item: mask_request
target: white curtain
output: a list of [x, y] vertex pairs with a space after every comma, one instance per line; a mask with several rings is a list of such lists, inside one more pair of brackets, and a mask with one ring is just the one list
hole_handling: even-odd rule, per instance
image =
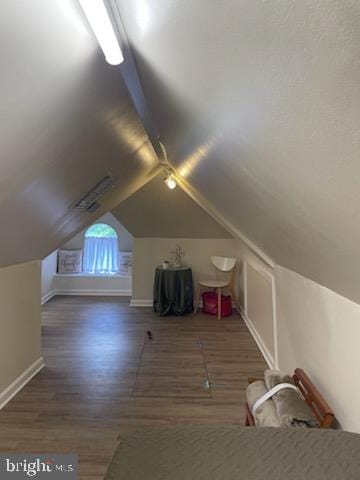
[[83, 264], [83, 272], [90, 274], [117, 274], [119, 267], [118, 239], [113, 237], [90, 237], [86, 238], [85, 237]]

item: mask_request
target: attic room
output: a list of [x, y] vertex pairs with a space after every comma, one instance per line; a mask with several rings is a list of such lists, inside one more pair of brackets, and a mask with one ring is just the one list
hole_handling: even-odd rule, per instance
[[360, 382], [358, 378], [360, 323], [359, 260], [360, 221], [359, 166], [360, 124], [360, 4], [351, 0], [220, 0], [3, 0], [0, 4], [1, 69], [0, 246], [0, 453], [0, 479], [50, 477], [61, 473], [62, 478], [91, 480], [232, 479], [358, 480], [360, 476]]

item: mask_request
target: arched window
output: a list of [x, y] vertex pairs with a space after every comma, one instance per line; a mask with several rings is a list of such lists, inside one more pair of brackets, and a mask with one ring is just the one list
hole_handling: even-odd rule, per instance
[[101, 223], [92, 225], [86, 232], [85, 235], [83, 263], [83, 269], [85, 273], [92, 274], [112, 275], [118, 272], [119, 265], [118, 240], [116, 232], [111, 226]]

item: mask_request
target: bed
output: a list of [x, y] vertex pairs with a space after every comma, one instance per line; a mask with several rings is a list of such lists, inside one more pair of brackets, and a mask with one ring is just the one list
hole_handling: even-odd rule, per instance
[[122, 437], [106, 474], [105, 480], [266, 480], [360, 480], [360, 435], [352, 433], [327, 429], [253, 428], [236, 426], [220, 427], [169, 427], [144, 429]]

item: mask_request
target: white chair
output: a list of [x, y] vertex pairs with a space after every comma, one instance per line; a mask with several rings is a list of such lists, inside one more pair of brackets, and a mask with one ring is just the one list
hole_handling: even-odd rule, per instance
[[195, 298], [195, 313], [196, 313], [199, 302], [202, 289], [207, 288], [212, 288], [218, 295], [218, 319], [221, 319], [221, 298], [222, 290], [225, 289], [229, 291], [232, 299], [238, 307], [239, 303], [235, 288], [236, 272], [237, 261], [236, 258], [229, 257], [211, 256], [210, 258], [212, 263], [217, 271], [224, 272], [229, 274], [229, 278], [224, 280], [213, 279], [211, 280], [199, 280], [198, 286]]

